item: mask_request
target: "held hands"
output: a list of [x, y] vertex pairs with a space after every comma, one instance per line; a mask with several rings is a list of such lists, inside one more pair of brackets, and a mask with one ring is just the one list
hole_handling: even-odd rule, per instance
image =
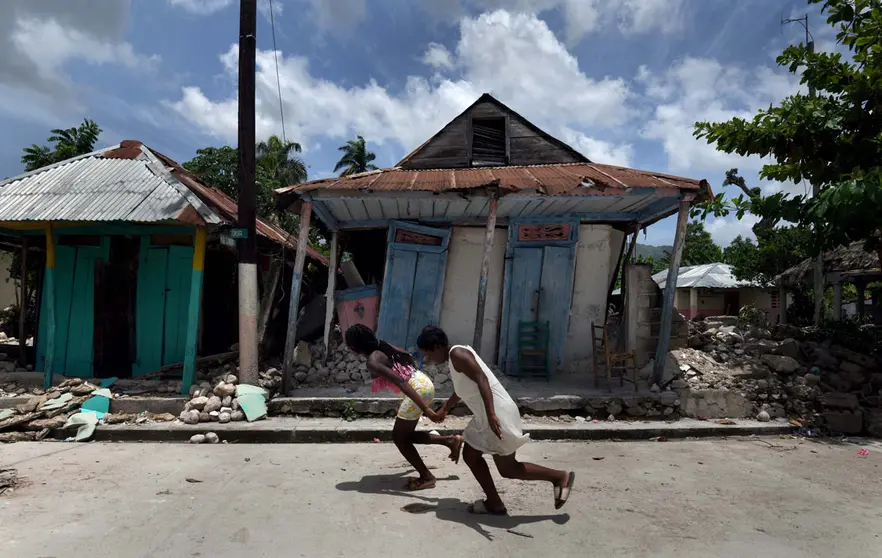
[[432, 422], [439, 423], [443, 422], [446, 417], [447, 413], [444, 409], [437, 411], [432, 410], [434, 409], [428, 408], [425, 414]]

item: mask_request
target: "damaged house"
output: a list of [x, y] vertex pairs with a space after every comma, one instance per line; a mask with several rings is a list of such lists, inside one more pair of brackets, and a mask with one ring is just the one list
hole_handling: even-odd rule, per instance
[[[536, 373], [547, 377], [562, 372], [591, 376], [592, 326], [606, 323], [608, 297], [615, 285], [623, 255], [637, 231], [673, 214], [680, 214], [673, 272], [677, 271], [689, 206], [711, 194], [706, 181], [595, 163], [560, 140], [554, 138], [487, 93], [393, 167], [349, 176], [317, 180], [276, 190], [281, 205], [301, 214], [301, 227], [314, 215], [332, 235], [332, 254], [347, 252], [366, 282], [375, 286], [379, 302], [361, 305], [361, 321], [375, 323], [380, 337], [411, 351], [423, 326], [435, 323], [447, 331], [453, 343], [472, 344], [487, 362], [495, 363], [507, 374]], [[641, 332], [635, 319], [629, 322], [628, 345], [634, 348], [641, 335], [665, 338], [665, 311], [669, 336], [673, 301], [665, 301], [668, 309], [654, 308], [625, 284], [626, 304], [654, 315], [654, 322]]]
[[[227, 351], [238, 341], [236, 264], [235, 242], [223, 233], [236, 222], [237, 204], [222, 192], [203, 183], [172, 160], [136, 141], [125, 141], [120, 144], [35, 170], [0, 182], [0, 240], [5, 250], [20, 251], [23, 257], [46, 261], [35, 287], [38, 316], [33, 363], [50, 384], [53, 373], [71, 377], [122, 377], [151, 375], [170, 367], [183, 368], [183, 393], [187, 393], [195, 375], [197, 354], [209, 355]], [[297, 241], [278, 226], [258, 219], [256, 226], [261, 268], [265, 275], [280, 274], [285, 260], [294, 256]], [[271, 297], [264, 297], [260, 319], [263, 330], [272, 313]], [[309, 247], [305, 255], [324, 268], [328, 260]]]

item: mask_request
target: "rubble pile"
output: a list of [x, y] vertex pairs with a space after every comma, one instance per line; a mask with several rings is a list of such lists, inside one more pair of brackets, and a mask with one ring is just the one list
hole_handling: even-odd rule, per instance
[[[193, 424], [213, 422], [221, 423], [238, 422], [248, 420], [255, 420], [266, 417], [266, 409], [265, 402], [269, 394], [266, 389], [239, 383], [237, 376], [232, 373], [215, 380], [214, 387], [207, 380], [191, 387], [191, 398], [186, 404], [178, 419], [185, 424]], [[257, 411], [252, 415], [248, 414], [243, 398], [253, 396], [257, 394], [259, 399], [257, 406], [262, 406], [262, 411]]]
[[824, 426], [831, 432], [854, 433], [865, 432], [882, 437], [882, 366], [876, 357], [859, 353], [828, 341], [821, 342], [813, 341], [799, 328], [783, 326], [769, 328], [755, 324], [747, 324], [735, 317], [716, 317], [691, 322], [688, 348], [671, 351], [673, 371], [670, 387], [676, 390], [735, 390], [753, 404], [756, 417], [764, 421], [772, 418], [799, 417], [813, 425]]
[[[113, 398], [111, 393], [79, 378], [70, 378], [44, 392], [40, 389], [34, 388], [24, 401], [12, 408], [0, 410], [0, 442], [35, 441], [52, 438], [70, 426], [77, 426], [81, 423], [69, 422], [70, 418], [80, 413], [81, 408], [86, 401], [93, 399]], [[109, 423], [132, 421], [133, 422], [162, 422], [174, 420], [174, 416], [167, 414], [142, 413], [138, 415], [127, 416], [113, 415], [98, 411], [94, 423], [102, 421]], [[18, 396], [28, 395], [23, 392]], [[20, 392], [21, 388], [14, 391]]]

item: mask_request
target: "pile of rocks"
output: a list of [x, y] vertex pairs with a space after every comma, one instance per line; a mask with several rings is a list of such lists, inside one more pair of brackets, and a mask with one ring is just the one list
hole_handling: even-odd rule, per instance
[[782, 326], [767, 328], [760, 326], [739, 324], [737, 318], [720, 317], [690, 322], [689, 348], [671, 351], [669, 378], [673, 377], [669, 387], [680, 390], [735, 390], [753, 404], [756, 415], [761, 420], [791, 416], [800, 417], [812, 424], [823, 425], [833, 432], [882, 434], [882, 365], [874, 356], [862, 354], [831, 343], [808, 340], [804, 329]]
[[185, 405], [184, 409], [179, 416], [179, 420], [186, 424], [196, 424], [202, 422], [214, 422], [225, 423], [245, 420], [245, 414], [240, 408], [238, 400], [236, 396], [237, 376], [229, 374], [215, 384], [212, 389], [210, 382], [203, 382], [191, 389], [192, 397]]

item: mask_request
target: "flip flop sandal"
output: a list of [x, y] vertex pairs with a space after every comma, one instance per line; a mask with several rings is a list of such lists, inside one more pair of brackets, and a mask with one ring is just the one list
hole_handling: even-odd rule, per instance
[[492, 510], [488, 508], [484, 500], [476, 500], [473, 504], [469, 505], [468, 510], [469, 514], [483, 515], [504, 516], [508, 515], [507, 509], [503, 508], [502, 510]]
[[575, 472], [570, 472], [568, 476], [568, 481], [566, 487], [555, 486], [554, 489], [555, 505], [555, 509], [560, 509], [565, 505], [570, 495], [575, 479]]
[[452, 450], [451, 456], [451, 460], [456, 464], [460, 463], [459, 462], [461, 457], [462, 448], [464, 443], [462, 436], [458, 435], [454, 438], [458, 441]]
[[407, 490], [412, 491], [417, 491], [430, 489], [435, 488], [436, 484], [435, 480], [426, 481], [421, 479], [410, 479], [407, 484]]

